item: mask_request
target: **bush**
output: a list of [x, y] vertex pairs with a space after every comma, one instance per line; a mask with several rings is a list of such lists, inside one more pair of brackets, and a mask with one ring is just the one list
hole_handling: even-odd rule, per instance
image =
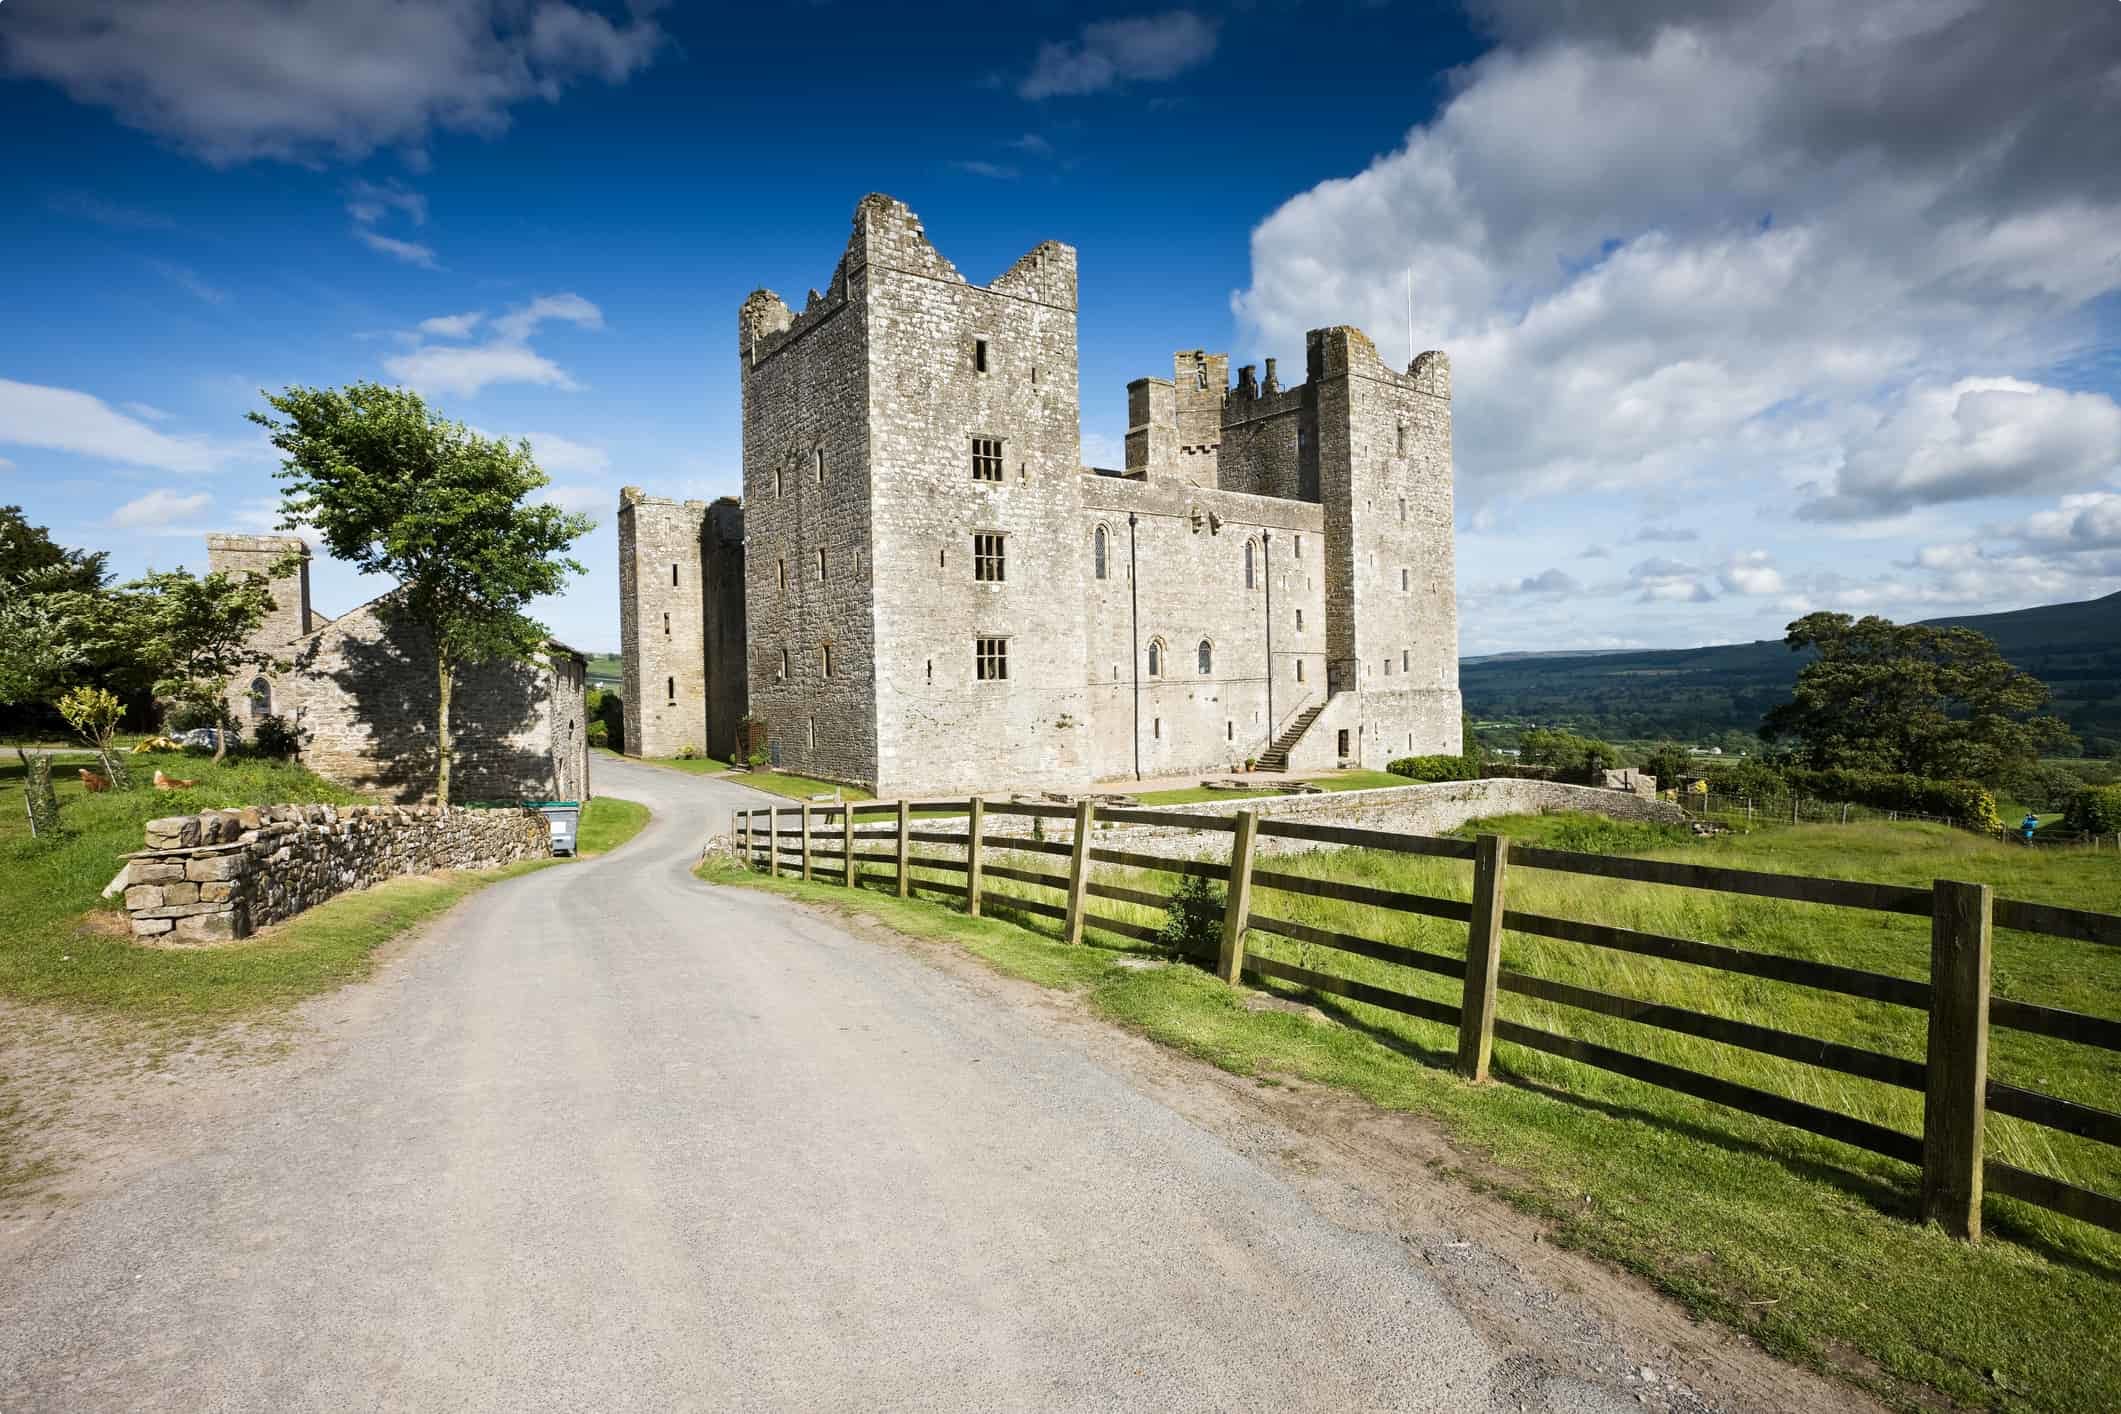
[[1596, 784], [1604, 771], [1616, 767], [1621, 759], [1617, 749], [1606, 742], [1561, 729], [1533, 729], [1523, 733], [1521, 739], [1521, 760], [1524, 765], [1554, 768], [1564, 778], [1577, 778]]
[[2069, 828], [2093, 835], [2121, 834], [2121, 785], [2088, 786], [2075, 793], [2069, 801], [2065, 815], [2065, 824]]
[[252, 731], [251, 754], [260, 758], [282, 760], [292, 758], [299, 753], [308, 734], [300, 730], [283, 715], [271, 714], [257, 720]]
[[1879, 809], [1940, 816], [1979, 829], [2000, 833], [2003, 827], [1993, 794], [1977, 782], [1928, 779], [1911, 775], [1835, 770], [1792, 770], [1784, 773], [1788, 791], [1814, 799], [1851, 802]]
[[2065, 810], [2069, 802], [2088, 782], [2084, 776], [2064, 766], [2046, 763], [2036, 763], [2011, 772], [2002, 783], [2010, 795], [2036, 810], [2048, 812]]
[[1219, 951], [1225, 905], [1223, 888], [1206, 879], [1186, 874], [1181, 877], [1159, 933], [1159, 941], [1164, 946], [1184, 954], [1213, 956]]
[[1478, 755], [1426, 755], [1401, 758], [1387, 763], [1388, 772], [1419, 782], [1431, 783], [1480, 779], [1483, 774], [1483, 767]]
[[588, 724], [587, 737], [587, 744], [592, 747], [606, 747], [610, 745], [608, 724], [601, 720], [593, 720]]

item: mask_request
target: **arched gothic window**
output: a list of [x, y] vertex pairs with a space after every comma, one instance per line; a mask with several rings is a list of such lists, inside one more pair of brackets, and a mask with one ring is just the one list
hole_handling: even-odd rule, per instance
[[1108, 535], [1105, 527], [1101, 525], [1095, 528], [1093, 539], [1093, 561], [1095, 578], [1102, 580], [1108, 578]]
[[1147, 672], [1150, 677], [1161, 677], [1163, 670], [1165, 653], [1163, 641], [1159, 638], [1153, 638], [1148, 647]]
[[1199, 642], [1197, 652], [1197, 663], [1199, 675], [1205, 677], [1212, 674], [1213, 656], [1212, 646], [1209, 640], [1204, 639]]
[[258, 720], [271, 715], [273, 711], [271, 687], [267, 679], [261, 676], [253, 679], [249, 687], [249, 710], [252, 720]]
[[1244, 578], [1245, 586], [1248, 590], [1255, 587], [1255, 549], [1254, 542], [1247, 540], [1244, 549]]

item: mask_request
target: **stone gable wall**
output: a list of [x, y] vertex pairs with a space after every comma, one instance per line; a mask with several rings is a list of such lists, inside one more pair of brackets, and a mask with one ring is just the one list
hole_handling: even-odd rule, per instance
[[[388, 618], [371, 603], [278, 650], [289, 664], [285, 672], [267, 672], [273, 708], [306, 736], [299, 757], [308, 768], [343, 785], [412, 803], [433, 793], [438, 688], [423, 630]], [[589, 786], [583, 699], [586, 665], [576, 654], [558, 651], [552, 665], [503, 661], [462, 665], [456, 672], [452, 695], [452, 797], [461, 801], [586, 798]], [[246, 673], [228, 684], [229, 704], [240, 722], [251, 720]]]
[[145, 826], [146, 849], [130, 857], [124, 901], [135, 937], [159, 945], [188, 946], [240, 939], [337, 895], [396, 877], [438, 870], [483, 869], [550, 855], [550, 829], [541, 813], [519, 809], [478, 810], [413, 806], [280, 805], [154, 819]]

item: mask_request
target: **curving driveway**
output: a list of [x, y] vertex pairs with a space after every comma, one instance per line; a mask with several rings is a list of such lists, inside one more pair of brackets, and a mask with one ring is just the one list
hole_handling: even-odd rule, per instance
[[[485, 890], [316, 1026], [309, 1058], [277, 1066], [262, 1094], [182, 1154], [47, 1222], [0, 1275], [0, 1407], [37, 1410], [1208, 1409], [1638, 1409], [1642, 1382], [1616, 1346], [1592, 1351], [1612, 1379], [1564, 1377], [1538, 1352], [1505, 1352], [1479, 1330], [1399, 1236], [1337, 1224], [1297, 1187], [1051, 1027], [1034, 1025], [972, 982], [761, 893], [705, 889], [687, 874], [702, 839], [759, 797], [745, 788], [599, 758], [599, 787], [653, 805], [656, 821], [622, 851]], [[1652, 1406], [1704, 1407], [1665, 1379]]]

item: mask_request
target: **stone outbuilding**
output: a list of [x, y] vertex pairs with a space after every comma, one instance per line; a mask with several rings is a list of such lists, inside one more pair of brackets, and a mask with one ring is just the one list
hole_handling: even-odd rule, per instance
[[[228, 706], [246, 731], [267, 716], [282, 716], [304, 736], [299, 759], [317, 773], [353, 788], [410, 804], [431, 798], [435, 771], [437, 687], [423, 632], [387, 616], [387, 595], [331, 619], [311, 607], [308, 545], [293, 536], [214, 534], [207, 536], [210, 570], [268, 573], [292, 556], [299, 568], [271, 585], [276, 604], [251, 643], [287, 666], [243, 674], [228, 684]], [[491, 662], [460, 667], [452, 698], [452, 800], [458, 803], [587, 798], [589, 788], [584, 701], [585, 655], [554, 640], [541, 663]]]

